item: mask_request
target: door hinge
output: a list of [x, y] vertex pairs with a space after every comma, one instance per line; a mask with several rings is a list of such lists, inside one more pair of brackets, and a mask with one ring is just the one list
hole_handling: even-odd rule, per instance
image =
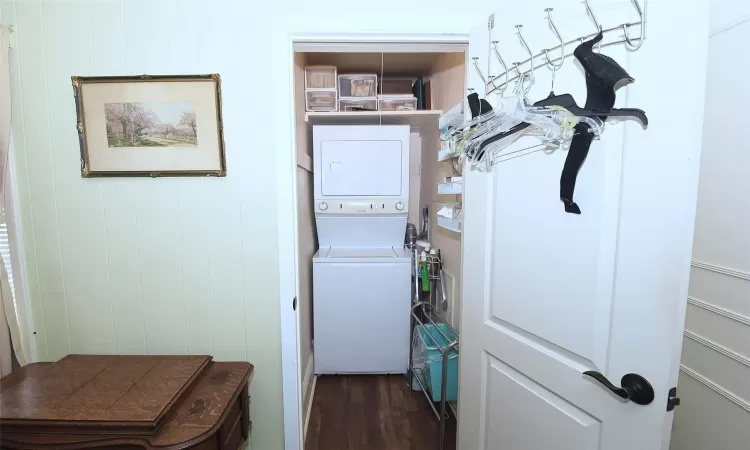
[[678, 406], [681, 404], [681, 399], [677, 395], [677, 389], [678, 388], [674, 387], [669, 390], [668, 395], [668, 399], [667, 406], [666, 410], [669, 412], [674, 410]]
[[293, 310], [296, 311], [297, 305], [297, 297], [294, 297], [293, 302]]
[[489, 16], [488, 21], [488, 29], [490, 30], [494, 29], [494, 27], [495, 15], [493, 14]]

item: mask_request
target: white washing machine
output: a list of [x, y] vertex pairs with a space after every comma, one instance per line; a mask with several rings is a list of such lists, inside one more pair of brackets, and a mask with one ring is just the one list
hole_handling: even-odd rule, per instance
[[411, 260], [410, 253], [403, 248], [334, 248], [328, 247], [319, 249], [313, 260], [313, 276], [315, 368], [315, 374], [358, 373], [404, 373], [408, 367], [410, 310]]
[[315, 374], [330, 374], [405, 373], [408, 366], [411, 289], [411, 257], [403, 246], [409, 203], [409, 126], [351, 126], [313, 126], [314, 198], [319, 250], [313, 260], [313, 323]]

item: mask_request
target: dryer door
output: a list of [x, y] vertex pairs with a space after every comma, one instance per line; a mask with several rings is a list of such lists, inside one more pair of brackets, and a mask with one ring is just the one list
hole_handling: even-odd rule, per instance
[[403, 148], [403, 141], [391, 140], [327, 140], [321, 142], [321, 195], [338, 197], [345, 196], [367, 197], [384, 196], [401, 196], [408, 195], [402, 182], [403, 163], [404, 159], [403, 152], [409, 150]]

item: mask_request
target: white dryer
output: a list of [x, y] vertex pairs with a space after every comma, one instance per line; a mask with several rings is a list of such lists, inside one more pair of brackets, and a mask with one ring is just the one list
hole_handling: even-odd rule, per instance
[[313, 260], [313, 316], [315, 374], [358, 373], [405, 373], [408, 365], [411, 288], [410, 254], [403, 247], [408, 212], [409, 180], [409, 126], [317, 126], [313, 127], [314, 198], [319, 250]]
[[362, 216], [398, 216], [406, 219], [408, 211], [409, 189], [409, 145], [410, 127], [406, 125], [358, 125], [343, 126], [313, 126], [314, 193], [316, 218], [345, 215]]

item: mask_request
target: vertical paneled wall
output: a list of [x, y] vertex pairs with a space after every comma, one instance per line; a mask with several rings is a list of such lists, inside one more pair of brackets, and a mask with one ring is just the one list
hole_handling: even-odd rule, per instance
[[[267, 110], [252, 107], [270, 81], [268, 71], [254, 70], [255, 61], [237, 56], [233, 42], [261, 42], [268, 31], [260, 21], [249, 26], [222, 2], [179, 0], [141, 1], [1, 1], [1, 22], [16, 24], [12, 54], [14, 162], [17, 171], [25, 264], [38, 360], [54, 361], [69, 353], [171, 354], [212, 354], [217, 360], [249, 360], [257, 368], [251, 384], [255, 448], [282, 448], [281, 373], [278, 284], [279, 277], [275, 190], [275, 160], [265, 154], [273, 136], [253, 130], [252, 124], [267, 119]], [[228, 174], [226, 178], [171, 178], [81, 179], [71, 76], [144, 74], [192, 74], [215, 73], [221, 74]], [[269, 49], [260, 47], [252, 52], [259, 61], [270, 61]]]
[[709, 58], [705, 108], [703, 145], [690, 290], [678, 390], [683, 403], [676, 411], [671, 449], [676, 450], [735, 450], [747, 447], [750, 438], [750, 310], [750, 155], [747, 150], [746, 119], [742, 105], [750, 101], [750, 88], [744, 75], [750, 66], [750, 9], [745, 2], [722, 0], [713, 3], [713, 28], [709, 43]]

